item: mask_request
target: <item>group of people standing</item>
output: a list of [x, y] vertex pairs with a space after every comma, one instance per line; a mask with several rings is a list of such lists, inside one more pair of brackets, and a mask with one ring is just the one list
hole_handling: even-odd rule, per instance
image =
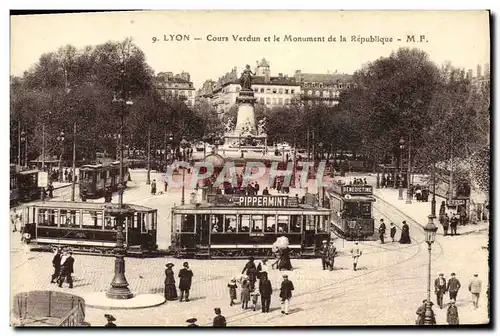
[[[411, 244], [411, 240], [409, 231], [409, 227], [405, 220], [404, 222], [403, 220], [401, 230], [401, 235], [399, 241], [400, 244]], [[381, 244], [384, 244], [385, 242], [386, 225], [384, 221], [384, 219], [380, 219], [380, 223], [378, 229], [379, 237]], [[392, 240], [392, 242], [395, 242], [395, 238], [397, 230], [395, 224], [391, 222], [390, 225], [390, 236]]]
[[52, 259], [52, 263], [54, 271], [51, 277], [51, 283], [57, 283], [60, 288], [62, 285], [65, 280], [68, 284], [70, 289], [73, 288], [73, 282], [72, 275], [74, 272], [74, 259], [71, 251], [66, 248], [61, 249], [56, 247], [54, 250], [54, 255]]
[[173, 301], [179, 299], [180, 302], [190, 302], [189, 296], [191, 288], [192, 283], [193, 273], [189, 266], [189, 262], [183, 262], [183, 268], [178, 272], [179, 281], [180, 299], [177, 293], [175, 278], [175, 274], [173, 270], [174, 264], [172, 263], [167, 263], [165, 273], [165, 283], [164, 281], [165, 288], [164, 293], [166, 301]]

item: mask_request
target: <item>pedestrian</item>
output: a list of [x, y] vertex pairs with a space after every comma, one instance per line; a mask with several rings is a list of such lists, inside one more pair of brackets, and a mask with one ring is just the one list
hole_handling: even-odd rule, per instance
[[268, 259], [266, 258], [264, 258], [261, 262], [257, 268], [259, 272], [258, 277], [260, 279], [262, 279], [263, 276], [268, 276]]
[[404, 222], [403, 220], [401, 235], [399, 242], [401, 244], [411, 244], [411, 241], [409, 231], [409, 227], [405, 220]]
[[332, 271], [333, 271], [334, 267], [334, 263], [337, 252], [336, 248], [334, 245], [333, 241], [330, 241], [330, 245], [328, 249], [328, 262], [329, 270]]
[[259, 291], [261, 296], [262, 312], [264, 313], [268, 313], [270, 305], [272, 293], [273, 292], [271, 283], [269, 279], [268, 278], [267, 273], [263, 275], [259, 283]]
[[164, 192], [167, 192], [168, 186], [168, 182], [167, 177], [164, 182]]
[[52, 264], [54, 269], [54, 272], [51, 277], [51, 283], [56, 283], [60, 274], [61, 258], [61, 252], [59, 248], [57, 246], [54, 250], [54, 255], [52, 260]]
[[447, 312], [447, 323], [450, 325], [458, 325], [459, 323], [459, 318], [457, 306], [455, 304], [455, 300], [451, 300], [448, 307]]
[[113, 316], [109, 314], [105, 314], [104, 317], [105, 317], [107, 321], [106, 325], [103, 326], [106, 327], [116, 327], [118, 326], [114, 323], [112, 322], [116, 321], [116, 318]]
[[420, 305], [416, 312], [417, 317], [416, 322], [417, 325], [424, 325], [425, 319], [425, 315], [427, 300], [423, 300], [421, 307]]
[[357, 240], [355, 243], [355, 246], [351, 249], [351, 253], [353, 260], [353, 270], [356, 271], [357, 271], [357, 265], [359, 261], [359, 258], [362, 254], [361, 248], [360, 250]]
[[442, 217], [442, 222], [444, 234], [446, 236], [448, 233], [448, 231], [450, 223], [450, 219], [448, 215], [448, 214], [445, 213]]
[[457, 228], [459, 220], [457, 214], [452, 214], [450, 221], [450, 225], [451, 233], [452, 236], [457, 235]]
[[478, 278], [478, 274], [476, 273], [471, 281], [469, 285], [469, 290], [472, 295], [473, 304], [475, 309], [479, 308], [478, 307], [478, 303], [480, 295], [482, 288], [482, 283], [480, 279]]
[[153, 181], [151, 183], [151, 193], [152, 195], [156, 195], [156, 181], [154, 178]]
[[196, 324], [197, 320], [196, 318], [191, 318], [185, 321], [188, 323], [189, 323], [187, 327], [200, 327]]
[[252, 290], [255, 288], [255, 284], [258, 271], [254, 261], [254, 257], [250, 256], [247, 263], [245, 265], [243, 270], [241, 274], [246, 274], [250, 283], [250, 290]]
[[17, 226], [18, 216], [15, 208], [12, 214], [11, 213], [11, 218], [12, 232], [17, 232]]
[[269, 192], [268, 187], [265, 187], [262, 192], [262, 195], [269, 195]]
[[250, 286], [251, 288], [250, 282], [246, 276], [245, 276], [242, 282], [241, 287], [241, 297], [242, 309], [247, 309], [248, 307], [248, 303], [250, 300]]
[[66, 280], [69, 285], [69, 289], [73, 288], [73, 282], [71, 274], [74, 273], [74, 259], [72, 256], [72, 252], [70, 251], [64, 251], [62, 256], [61, 259], [60, 265], [61, 270], [60, 271], [60, 275], [58, 281], [58, 287], [62, 287], [63, 282]]
[[214, 318], [213, 323], [213, 327], [226, 327], [227, 323], [226, 324], [226, 319], [221, 313], [221, 309], [219, 308], [215, 308], [214, 311], [216, 315]]
[[294, 290], [294, 286], [292, 282], [288, 279], [288, 275], [284, 273], [283, 278], [283, 280], [281, 284], [280, 292], [281, 304], [281, 313], [284, 314], [288, 315], [289, 313], [289, 308], [290, 302], [292, 295], [292, 291]]
[[443, 297], [446, 292], [446, 281], [444, 278], [444, 274], [440, 272], [438, 278], [436, 278], [434, 284], [435, 288], [435, 292], [438, 306], [442, 309], [443, 307]]
[[393, 243], [395, 241], [396, 229], [397, 231], [395, 224], [391, 222], [390, 227], [390, 235]]
[[254, 290], [250, 292], [250, 299], [251, 297], [252, 307], [253, 311], [257, 311], [256, 310], [260, 293], [254, 289]]
[[166, 266], [165, 273], [165, 279], [164, 286], [165, 284], [164, 295], [166, 300], [169, 301], [177, 300], [179, 298], [178, 297], [175, 284], [175, 278], [174, 271], [171, 269], [175, 266], [174, 265], [173, 263], [168, 263], [164, 266]]
[[258, 196], [258, 193], [260, 189], [260, 186], [257, 181], [254, 186], [256, 196], [257, 194]]
[[188, 262], [184, 262], [183, 265], [184, 268], [180, 270], [178, 276], [180, 279], [179, 283], [180, 295], [180, 300], [178, 301], [182, 302], [185, 299], [186, 302], [189, 302], [189, 295], [191, 287], [193, 275], [193, 273], [189, 266]]
[[237, 296], [237, 288], [236, 277], [233, 277], [229, 282], [227, 286], [229, 289], [230, 302], [230, 306], [233, 306], [234, 304], [234, 300], [236, 300]]
[[53, 198], [53, 195], [54, 187], [52, 183], [53, 182], [49, 182], [48, 189], [47, 187], [48, 193], [49, 198]]
[[383, 243], [384, 245], [384, 239], [386, 230], [386, 226], [383, 219], [380, 219], [379, 232], [379, 237], [382, 245]]
[[451, 277], [447, 282], [447, 291], [449, 292], [450, 300], [457, 300], [457, 295], [459, 290], [461, 286], [460, 281], [456, 278], [456, 274], [455, 273], [451, 273]]
[[328, 265], [328, 251], [329, 247], [326, 239], [322, 241], [321, 254], [321, 258], [323, 270], [326, 270]]

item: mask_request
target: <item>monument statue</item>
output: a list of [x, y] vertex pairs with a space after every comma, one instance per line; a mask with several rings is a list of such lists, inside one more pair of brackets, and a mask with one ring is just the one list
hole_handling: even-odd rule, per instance
[[233, 119], [231, 118], [229, 118], [226, 123], [225, 126], [226, 133], [231, 133], [233, 130], [234, 126]]
[[261, 119], [260, 119], [258, 123], [258, 134], [265, 134], [266, 132], [266, 119], [265, 117]]
[[247, 64], [245, 69], [242, 74], [240, 79], [240, 83], [242, 90], [251, 90], [252, 80], [252, 75], [254, 75], [256, 74], [252, 72], [250, 68], [250, 65]]

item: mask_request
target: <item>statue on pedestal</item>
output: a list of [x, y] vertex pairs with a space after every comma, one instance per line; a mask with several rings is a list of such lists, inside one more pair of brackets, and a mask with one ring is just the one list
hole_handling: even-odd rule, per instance
[[242, 90], [251, 90], [252, 80], [252, 75], [254, 75], [256, 74], [252, 72], [249, 65], [247, 64], [245, 69], [242, 74], [240, 78], [240, 83]]
[[234, 126], [233, 119], [231, 118], [229, 118], [226, 123], [225, 125], [225, 129], [226, 133], [230, 133], [233, 132]]
[[258, 123], [258, 133], [259, 135], [264, 134], [266, 134], [266, 119], [265, 117], [261, 119], [260, 119]]

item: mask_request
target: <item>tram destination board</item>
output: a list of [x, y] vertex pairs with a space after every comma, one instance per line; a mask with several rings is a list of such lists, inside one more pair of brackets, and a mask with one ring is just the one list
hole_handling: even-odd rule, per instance
[[260, 196], [239, 196], [233, 197], [233, 202], [236, 206], [245, 207], [268, 207], [285, 208], [289, 208], [298, 207], [298, 200], [296, 197], [282, 196], [258, 195]]
[[349, 185], [345, 186], [342, 186], [342, 192], [343, 194], [360, 195], [369, 195], [373, 194], [373, 191], [372, 186], [362, 185], [364, 186], [354, 186]]

